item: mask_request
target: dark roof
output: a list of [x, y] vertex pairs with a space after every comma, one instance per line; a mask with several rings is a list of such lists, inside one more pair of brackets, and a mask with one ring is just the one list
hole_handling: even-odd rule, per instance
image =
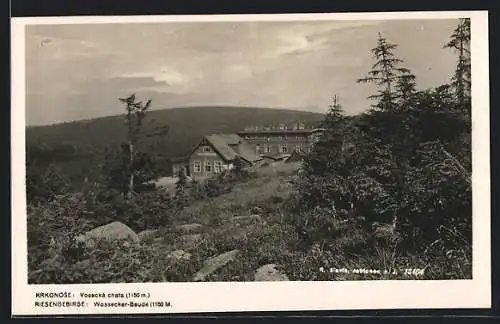
[[289, 153], [265, 153], [267, 154], [262, 154], [260, 155], [264, 158], [268, 158], [276, 161], [290, 157], [292, 155]]
[[236, 134], [213, 134], [215, 135], [206, 136], [205, 138], [222, 157], [225, 161], [231, 161], [238, 155], [242, 158], [252, 163], [261, 159], [255, 152], [255, 149], [250, 145], [245, 142], [241, 137]]
[[290, 129], [284, 130], [246, 130], [238, 132], [238, 134], [244, 135], [255, 134], [298, 134], [313, 133], [322, 131], [324, 130], [320, 128], [316, 128], [314, 129], [310, 129], [294, 130]]

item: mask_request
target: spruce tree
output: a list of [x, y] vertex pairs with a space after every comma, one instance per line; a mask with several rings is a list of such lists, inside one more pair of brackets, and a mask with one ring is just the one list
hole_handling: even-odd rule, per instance
[[[395, 56], [394, 51], [398, 45], [389, 42], [379, 33], [376, 47], [371, 50], [375, 62], [365, 78], [358, 79], [357, 83], [373, 83], [380, 87], [378, 94], [368, 97], [377, 101], [372, 107], [379, 113], [372, 113], [370, 117], [373, 127], [378, 132], [374, 135], [391, 146], [391, 176], [393, 180], [390, 189], [395, 201], [401, 201], [403, 195], [404, 181], [404, 176], [408, 168], [408, 162], [407, 134], [409, 130], [407, 126], [408, 109], [411, 105], [411, 100], [414, 96], [416, 88], [415, 77], [408, 68], [399, 67], [403, 61]], [[400, 215], [396, 209], [393, 216], [393, 230], [398, 230], [400, 223]]]
[[411, 108], [410, 106], [417, 92], [416, 87], [416, 76], [408, 70], [401, 74], [398, 78], [396, 84], [396, 94], [400, 110], [407, 110], [404, 108]]
[[344, 111], [339, 102], [337, 95], [335, 95], [321, 124], [321, 126], [324, 130], [318, 142], [314, 146], [312, 150], [305, 160], [305, 167], [310, 174], [322, 175], [326, 173], [332, 173], [338, 165], [339, 167], [338, 160], [342, 158], [342, 154], [344, 146], [344, 126], [345, 120]]
[[411, 154], [410, 147], [416, 139], [415, 128], [416, 127], [417, 103], [416, 76], [408, 70], [401, 74], [397, 80], [396, 85], [396, 107], [395, 111], [397, 115], [394, 117], [395, 121], [394, 129], [393, 144], [398, 152], [403, 153], [405, 159], [409, 158], [408, 154]]
[[456, 152], [461, 158], [470, 163], [472, 158], [471, 151], [471, 61], [470, 42], [471, 38], [470, 19], [460, 19], [449, 40], [443, 47], [451, 49], [457, 54], [457, 63], [454, 75], [451, 80], [451, 86], [455, 93], [455, 98], [456, 102], [455, 109], [455, 119], [460, 121], [461, 125], [458, 128], [462, 130], [458, 141], [454, 141], [452, 150]]
[[332, 103], [330, 104], [326, 115], [325, 118], [322, 123], [322, 127], [327, 128], [325, 129], [330, 129], [334, 126], [337, 126], [339, 123], [344, 117], [344, 112], [343, 108], [339, 103], [338, 97], [339, 96], [335, 95], [332, 99]]
[[176, 197], [178, 205], [182, 207], [186, 205], [188, 201], [188, 181], [184, 167], [180, 167], [177, 173], [177, 177], [178, 179], [176, 183]]
[[140, 101], [136, 101], [135, 93], [126, 98], [118, 98], [126, 107], [126, 112], [127, 136], [127, 141], [128, 149], [127, 147], [128, 160], [127, 175], [128, 181], [127, 192], [130, 196], [134, 191], [135, 187], [136, 157], [137, 156], [136, 149], [136, 145], [141, 136], [146, 137], [150, 137], [159, 135], [162, 136], [168, 132], [168, 126], [162, 126], [155, 128], [152, 132], [145, 134], [141, 134], [142, 128], [142, 122], [146, 113], [151, 108], [151, 99], [144, 104]]
[[176, 183], [176, 192], [178, 193], [182, 191], [185, 189], [188, 183], [188, 180], [185, 171], [184, 167], [180, 167], [177, 173], [177, 177], [178, 179]]
[[379, 33], [378, 35], [377, 46], [371, 50], [373, 56], [376, 62], [373, 65], [371, 71], [369, 71], [366, 77], [357, 80], [358, 83], [373, 83], [381, 88], [378, 93], [369, 97], [369, 98], [377, 101], [372, 107], [378, 110], [387, 111], [391, 111], [395, 109], [396, 105], [396, 100], [395, 87], [402, 74], [403, 75], [408, 75], [410, 70], [397, 66], [404, 61], [395, 56], [393, 52], [397, 47], [397, 45], [390, 43]]
[[470, 19], [460, 19], [458, 25], [454, 30], [448, 42], [444, 46], [444, 48], [449, 48], [455, 51], [457, 55], [457, 64], [455, 72], [452, 78], [452, 85], [455, 90], [458, 102], [460, 106], [465, 105], [470, 98], [471, 82], [470, 42], [471, 36]]
[[141, 101], [136, 101], [136, 97], [134, 93], [132, 95], [126, 98], [119, 98], [120, 101], [126, 105], [126, 120], [128, 131], [127, 135], [128, 137], [128, 153], [129, 157], [128, 174], [128, 193], [130, 194], [134, 192], [134, 171], [135, 151], [135, 147], [138, 137], [139, 132], [142, 124], [142, 120], [145, 116], [145, 112], [149, 109], [151, 103], [150, 99], [144, 106]]

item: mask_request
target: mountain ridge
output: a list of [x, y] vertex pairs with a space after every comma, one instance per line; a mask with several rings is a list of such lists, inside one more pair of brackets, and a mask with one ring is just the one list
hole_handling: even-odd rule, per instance
[[[222, 133], [234, 133], [242, 130], [247, 126], [278, 122], [291, 123], [298, 121], [309, 123], [315, 123], [324, 118], [322, 114], [297, 110], [273, 108], [259, 108], [223, 106], [199, 106], [190, 108], [169, 108], [149, 111], [143, 121], [144, 132], [153, 131], [156, 127], [169, 126], [169, 132], [163, 137], [146, 137], [141, 139], [136, 146], [137, 151], [148, 154], [154, 160], [162, 165], [175, 158], [186, 156], [202, 137], [213, 134]], [[91, 170], [98, 172], [107, 152], [118, 150], [121, 143], [125, 142], [127, 137], [127, 129], [123, 114], [79, 121], [32, 127], [26, 127], [26, 141], [27, 161], [31, 163], [35, 160], [42, 161], [39, 157], [43, 156], [44, 166], [53, 163], [62, 169], [63, 173], [80, 178]]]
[[[166, 107], [167, 108], [158, 108], [148, 111], [151, 113], [169, 110], [179, 110], [202, 109], [263, 109], [277, 111], [289, 111], [305, 113], [318, 114], [324, 114], [321, 112], [316, 112], [304, 109], [308, 107], [297, 107], [293, 108], [275, 107], [253, 106], [245, 106], [223, 105], [194, 105], [192, 106]], [[90, 122], [103, 119], [107, 119], [118, 118], [124, 116], [124, 113], [120, 114], [117, 114], [87, 118], [78, 119], [67, 121], [63, 121], [57, 122], [50, 124], [36, 124], [26, 125], [26, 128], [38, 128], [54, 126], [67, 124], [78, 123], [83, 123]]]

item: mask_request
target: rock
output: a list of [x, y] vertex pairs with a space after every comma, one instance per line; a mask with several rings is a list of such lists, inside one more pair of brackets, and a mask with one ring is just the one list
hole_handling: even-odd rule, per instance
[[233, 250], [222, 254], [208, 259], [204, 263], [203, 268], [197, 272], [194, 276], [192, 280], [196, 282], [197, 281], [203, 281], [206, 277], [224, 266], [228, 263], [234, 260], [239, 252], [239, 250]]
[[250, 213], [257, 214], [261, 214], [265, 212], [265, 211], [262, 207], [256, 206], [252, 207], [249, 211]]
[[94, 246], [98, 242], [102, 241], [109, 242], [113, 242], [117, 241], [122, 240], [126, 241], [130, 243], [139, 243], [139, 238], [137, 234], [131, 229], [126, 225], [120, 222], [114, 222], [95, 228], [92, 230], [85, 233], [83, 237], [79, 237], [79, 240], [83, 240], [87, 246]]
[[255, 277], [254, 281], [289, 281], [288, 277], [284, 274], [280, 273], [276, 268], [276, 264], [267, 264], [263, 266], [262, 266], [255, 271]]
[[191, 223], [193, 224], [189, 224], [179, 225], [175, 227], [176, 230], [182, 232], [187, 233], [191, 233], [196, 232], [202, 229], [204, 225], [196, 223]]
[[395, 234], [394, 232], [391, 224], [379, 224], [378, 222], [374, 222], [372, 225], [373, 231], [373, 237], [377, 240], [382, 240], [389, 241], [393, 238]]
[[200, 240], [201, 240], [202, 236], [201, 234], [186, 234], [181, 237], [181, 244], [182, 248], [186, 250], [190, 250], [196, 248], [196, 247]]
[[145, 230], [137, 234], [141, 242], [150, 240], [158, 234], [158, 230]]
[[244, 240], [250, 236], [257, 231], [261, 230], [261, 224], [252, 223], [250, 224], [241, 224], [237, 223], [232, 226], [228, 226], [224, 231], [227, 235], [231, 236], [234, 241]]
[[256, 214], [251, 214], [253, 215], [245, 216], [237, 216], [232, 219], [234, 220], [251, 220], [256, 221], [261, 220], [261, 216]]
[[253, 215], [247, 216], [237, 216], [233, 218], [233, 221], [240, 223], [248, 223], [257, 222], [262, 220], [260, 215], [254, 214]]
[[167, 258], [171, 258], [176, 260], [179, 261], [189, 261], [191, 258], [192, 254], [183, 250], [176, 250], [168, 254]]

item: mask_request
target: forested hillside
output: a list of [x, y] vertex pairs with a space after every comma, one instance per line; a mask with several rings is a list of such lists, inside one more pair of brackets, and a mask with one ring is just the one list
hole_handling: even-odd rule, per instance
[[[185, 107], [171, 109], [153, 110], [147, 113], [143, 121], [143, 132], [147, 134], [154, 132], [159, 128], [166, 128], [166, 132], [161, 136], [143, 136], [137, 144], [137, 150], [144, 154], [154, 162], [157, 172], [161, 175], [168, 175], [170, 158], [185, 156], [203, 136], [215, 133], [230, 133], [239, 131], [250, 124], [261, 124], [281, 122], [289, 123], [299, 120], [306, 122], [317, 122], [322, 118], [322, 114], [281, 109], [230, 107]], [[117, 151], [125, 140], [127, 128], [124, 116], [114, 116], [102, 118], [71, 122], [46, 126], [28, 127], [26, 131], [27, 157], [30, 172], [39, 173], [52, 164], [75, 183], [82, 182], [85, 176], [91, 178], [99, 176], [100, 170], [98, 166], [103, 164], [106, 153]]]

